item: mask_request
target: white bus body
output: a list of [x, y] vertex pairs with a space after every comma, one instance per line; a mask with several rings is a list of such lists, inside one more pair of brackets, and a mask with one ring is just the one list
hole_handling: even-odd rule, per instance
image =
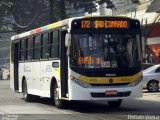
[[[106, 74], [105, 76], [93, 76], [83, 75], [71, 69], [70, 61], [71, 61], [70, 55], [67, 56], [67, 51], [69, 47], [65, 47], [65, 34], [68, 33], [72, 34], [71, 32], [72, 26], [71, 24], [73, 20], [84, 19], [88, 17], [80, 17], [82, 18], [69, 19], [48, 25], [31, 31], [14, 36], [11, 39], [11, 51], [10, 78], [10, 85], [13, 90], [17, 92], [23, 92], [25, 96], [30, 95], [30, 97], [33, 95], [51, 98], [53, 92], [54, 84], [57, 84], [58, 98], [61, 102], [55, 105], [60, 108], [63, 100], [104, 100], [113, 101], [117, 100], [133, 98], [142, 97], [142, 70], [140, 69], [132, 75], [117, 76], [119, 75]], [[35, 43], [37, 35], [40, 35], [40, 41], [44, 41], [42, 40], [45, 33], [48, 39], [44, 38], [49, 41], [47, 48], [48, 53], [44, 55], [47, 59], [42, 59], [42, 53], [39, 58], [34, 60], [34, 54], [36, 57], [36, 51], [38, 48], [41, 53], [45, 47], [45, 43], [36, 48], [37, 41]], [[54, 30], [59, 30], [58, 37], [60, 42], [55, 44], [49, 43], [54, 35]], [[55, 47], [57, 44], [59, 49], [58, 54], [58, 58], [51, 57], [47, 57], [47, 55], [51, 56], [52, 52], [52, 47]], [[30, 45], [29, 44], [30, 37], [33, 38], [33, 44], [31, 48], [27, 48], [26, 44]], [[31, 55], [33, 57], [30, 59], [28, 55], [31, 49], [32, 51]], [[26, 83], [26, 88], [25, 90], [23, 84], [24, 80]], [[23, 46], [21, 41], [26, 40]], [[120, 17], [116, 19], [122, 19]], [[109, 17], [110, 19], [113, 17]], [[65, 79], [64, 81], [61, 79]]]

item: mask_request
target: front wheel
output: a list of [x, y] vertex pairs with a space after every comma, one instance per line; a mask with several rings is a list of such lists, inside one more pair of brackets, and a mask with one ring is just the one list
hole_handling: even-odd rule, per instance
[[61, 108], [60, 109], [64, 107], [64, 101], [65, 100], [59, 99], [59, 92], [58, 85], [56, 83], [54, 86], [54, 95], [53, 93], [54, 104], [57, 108]]
[[122, 99], [120, 99], [116, 101], [108, 101], [108, 104], [110, 108], [119, 108], [122, 102]]
[[22, 87], [23, 97], [26, 102], [30, 102], [32, 98], [32, 96], [28, 94], [27, 85], [26, 81], [25, 79], [22, 86], [24, 87]]

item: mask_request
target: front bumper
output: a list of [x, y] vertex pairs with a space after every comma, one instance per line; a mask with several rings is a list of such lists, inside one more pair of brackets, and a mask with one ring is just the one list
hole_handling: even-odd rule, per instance
[[[129, 99], [142, 97], [142, 81], [136, 86], [132, 87], [116, 86], [112, 87], [108, 86], [104, 87], [105, 86], [101, 87], [100, 86], [98, 87], [84, 88], [78, 85], [72, 81], [70, 81], [71, 83], [69, 87], [69, 100], [107, 100], [124, 99]], [[113, 95], [109, 96], [104, 93], [107, 91], [117, 91], [117, 95]]]

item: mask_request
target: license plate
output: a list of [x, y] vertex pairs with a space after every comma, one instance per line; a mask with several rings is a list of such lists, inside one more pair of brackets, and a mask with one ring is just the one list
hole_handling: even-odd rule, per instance
[[105, 95], [117, 95], [117, 91], [115, 90], [111, 91], [107, 91], [106, 90]]

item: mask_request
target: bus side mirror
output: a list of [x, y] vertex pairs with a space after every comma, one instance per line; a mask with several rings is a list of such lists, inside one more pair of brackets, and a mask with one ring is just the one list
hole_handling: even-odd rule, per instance
[[67, 33], [65, 37], [65, 46], [68, 47], [71, 45], [71, 38], [69, 33]]

